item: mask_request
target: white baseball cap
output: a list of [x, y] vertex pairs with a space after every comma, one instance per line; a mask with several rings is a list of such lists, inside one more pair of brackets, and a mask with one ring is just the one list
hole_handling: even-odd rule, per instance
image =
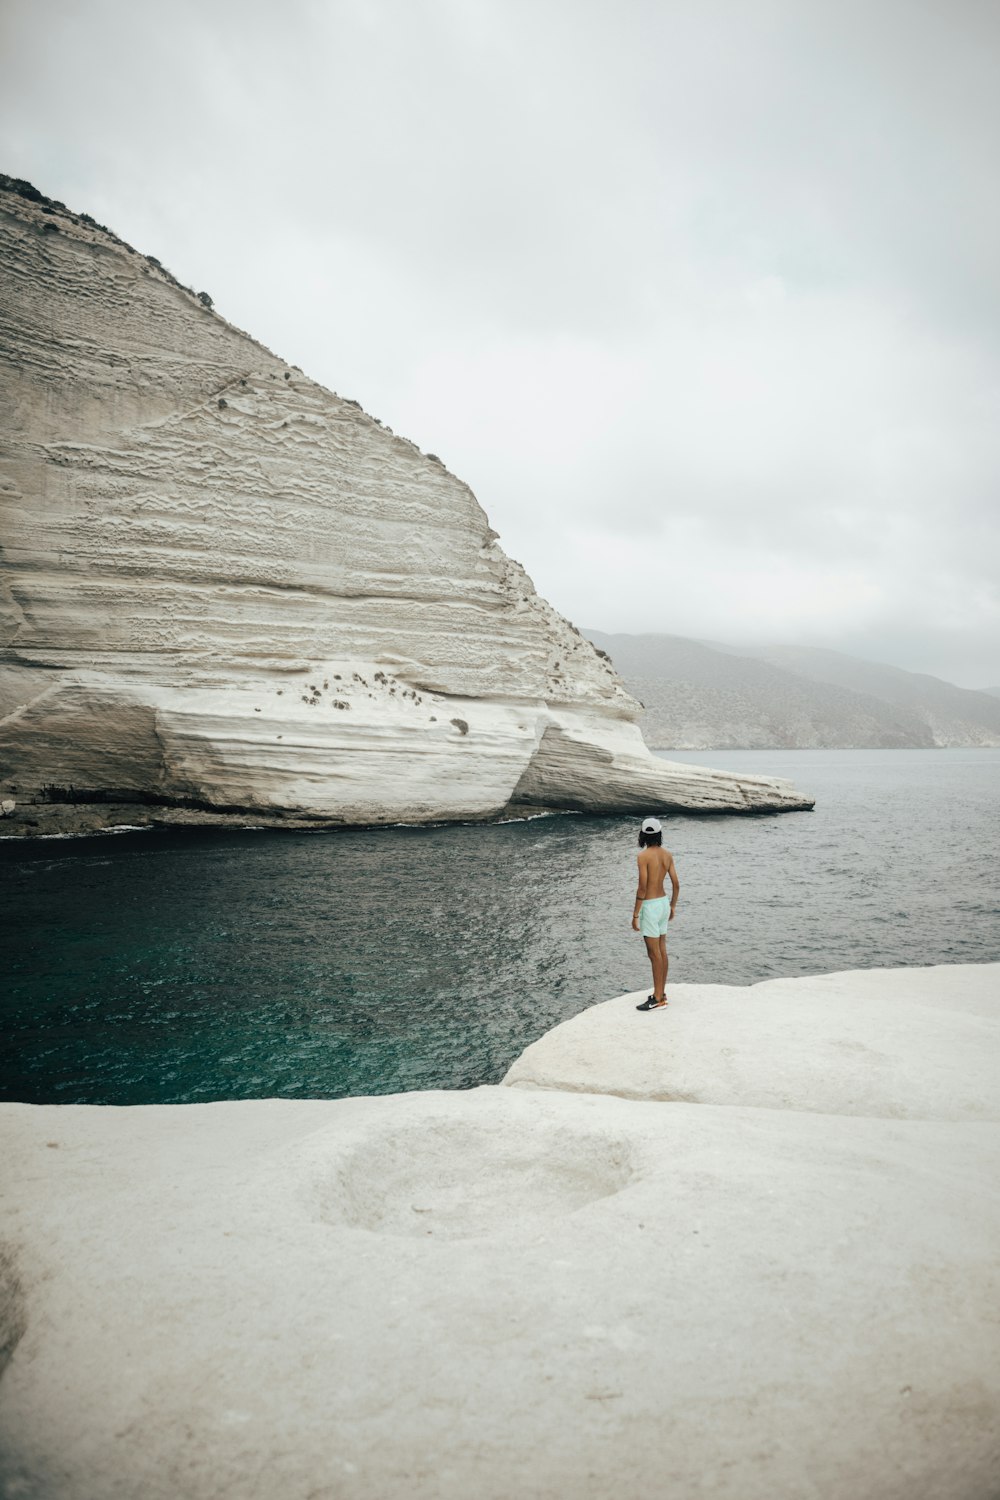
[[641, 831], [644, 833], [658, 833], [662, 832], [662, 826], [659, 820], [654, 817], [648, 817], [641, 823]]

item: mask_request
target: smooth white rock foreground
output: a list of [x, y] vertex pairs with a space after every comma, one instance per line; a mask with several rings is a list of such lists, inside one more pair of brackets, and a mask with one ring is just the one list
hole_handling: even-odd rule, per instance
[[786, 782], [665, 763], [650, 754], [635, 723], [640, 711], [605, 657], [537, 593], [523, 569], [503, 552], [476, 497], [441, 461], [288, 365], [221, 318], [160, 266], [89, 220], [3, 178], [0, 188], [0, 402], [5, 414], [0, 470], [0, 792], [23, 801], [39, 793], [79, 802], [96, 798], [356, 824], [488, 819], [521, 809], [757, 811], [812, 806]]
[[[1000, 1126], [990, 1120], [917, 1118], [942, 1106], [927, 1078], [951, 1040], [926, 1023], [892, 1084], [899, 1120], [803, 1108], [654, 1102], [556, 1089], [495, 1088], [330, 1102], [269, 1101], [161, 1108], [0, 1107], [3, 1172], [0, 1347], [9, 1361], [0, 1383], [0, 1494], [18, 1500], [370, 1500], [433, 1500], [647, 1496], [684, 1500], [996, 1500], [1000, 1457]], [[817, 981], [787, 981], [785, 997], [823, 1052], [836, 1014], [843, 1036], [868, 1045], [887, 1030], [866, 974], [831, 976], [825, 1015], [807, 999]], [[643, 1016], [623, 1005], [596, 1008], [603, 1047], [620, 1031], [650, 1041], [702, 1001], [689, 986], [668, 1013]], [[995, 984], [998, 966], [935, 970], [943, 1011], [961, 1020], [975, 1014], [973, 980]], [[797, 1041], [785, 1062], [786, 1098], [810, 1096], [816, 1070]], [[888, 991], [913, 975], [883, 975]]]
[[4, 1107], [9, 1327], [23, 1331], [0, 1387], [3, 1494], [23, 1500], [304, 1500], [308, 1497], [496, 1497], [714, 1496], [735, 1500], [996, 1500], [999, 1383], [1000, 1129], [966, 1124], [862, 1119], [490, 1089], [325, 1103], [264, 1102], [140, 1110]]
[[668, 984], [669, 1007], [642, 1016], [633, 1009], [649, 989], [596, 1005], [549, 1031], [521, 1055], [503, 1080], [507, 1085], [616, 1094], [629, 1098], [805, 1110], [831, 1114], [955, 1120], [1000, 1120], [1000, 964], [856, 971], [766, 981], [749, 987]]

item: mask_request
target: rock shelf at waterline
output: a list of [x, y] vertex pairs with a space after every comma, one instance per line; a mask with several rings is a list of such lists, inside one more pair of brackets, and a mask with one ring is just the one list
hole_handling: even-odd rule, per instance
[[[405, 1500], [665, 1494], [676, 1500], [798, 1500], [798, 1496], [993, 1500], [998, 1459], [1000, 1159], [1000, 964], [846, 973], [732, 989], [678, 985], [668, 1010], [640, 1016], [630, 995], [589, 1010], [528, 1049], [500, 1087], [330, 1101], [281, 1101], [129, 1108], [3, 1105], [5, 1237], [0, 1440], [3, 1492], [56, 1500], [211, 1500], [224, 1493], [288, 1500], [320, 1494]], [[723, 1012], [732, 1026], [727, 1052], [719, 1043]]]
[[637, 726], [640, 711], [605, 656], [538, 596], [524, 570], [504, 553], [472, 491], [439, 460], [281, 360], [216, 314], [208, 297], [186, 289], [152, 257], [140, 255], [109, 231], [15, 179], [0, 180], [0, 251], [7, 272], [0, 287], [0, 393], [10, 414], [0, 475], [0, 794], [18, 803], [11, 820], [30, 835], [43, 821], [23, 810], [34, 799], [88, 808], [84, 821], [100, 820], [104, 804], [157, 805], [199, 820], [290, 818], [344, 825], [487, 820], [542, 808], [608, 813], [657, 811], [764, 812], [806, 809], [813, 803], [786, 782], [667, 763], [651, 755]]

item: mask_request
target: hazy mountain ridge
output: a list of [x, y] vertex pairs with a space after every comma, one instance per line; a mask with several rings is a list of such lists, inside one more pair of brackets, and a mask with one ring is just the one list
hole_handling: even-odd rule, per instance
[[664, 749], [983, 747], [1000, 746], [1000, 700], [985, 692], [961, 688], [939, 679], [829, 651], [789, 646], [774, 646], [752, 651], [721, 643], [707, 643], [672, 635], [628, 635], [586, 630], [587, 637], [608, 654], [633, 695], [645, 704], [644, 734], [651, 745]]

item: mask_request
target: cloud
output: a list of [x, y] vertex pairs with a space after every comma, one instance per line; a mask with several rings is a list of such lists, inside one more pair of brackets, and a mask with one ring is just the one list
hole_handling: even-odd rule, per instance
[[998, 485], [1000, 481], [1000, 201], [995, 192], [997, 11], [974, 0], [880, 0], [665, 3], [649, 0], [294, 0], [279, 11], [257, 0], [152, 7], [113, 0], [8, 0], [3, 16], [0, 128], [6, 168], [92, 214], [213, 297], [225, 316], [442, 458], [474, 488], [505, 543], [557, 606], [584, 624], [745, 639], [763, 634], [891, 655], [975, 683], [1000, 656]]

